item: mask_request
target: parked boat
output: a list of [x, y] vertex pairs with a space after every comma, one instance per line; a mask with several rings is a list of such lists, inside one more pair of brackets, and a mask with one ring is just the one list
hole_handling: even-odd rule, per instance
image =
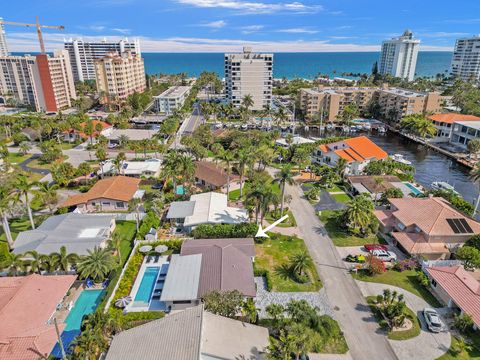
[[217, 124], [216, 122], [214, 126], [215, 128], [216, 129], [220, 129], [224, 126], [223, 125], [221, 122], [217, 122]]
[[431, 187], [436, 190], [442, 190], [451, 192], [458, 195], [459, 193], [453, 188], [455, 187], [449, 184], [450, 183], [440, 181], [436, 181], [431, 183]]
[[241, 126], [241, 130], [247, 130], [248, 129], [248, 125], [246, 124], [242, 124]]
[[325, 130], [325, 126], [321, 125], [319, 128], [320, 132], [324, 132]]
[[363, 129], [368, 131], [372, 129], [370, 128], [372, 128], [370, 123], [364, 123], [363, 125]]
[[342, 131], [346, 133], [350, 132], [350, 128], [346, 125], [345, 124], [342, 128]]
[[391, 158], [393, 161], [407, 165], [411, 165], [412, 163], [412, 162], [406, 159], [405, 159], [404, 155], [400, 154], [395, 154], [391, 156]]
[[332, 131], [334, 128], [333, 124], [327, 124], [326, 129], [328, 131]]
[[387, 130], [386, 129], [385, 127], [381, 126], [377, 128], [378, 133], [385, 134]]

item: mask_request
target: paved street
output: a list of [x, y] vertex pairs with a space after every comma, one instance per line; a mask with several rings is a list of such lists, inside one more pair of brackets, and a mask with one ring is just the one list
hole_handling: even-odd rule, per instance
[[182, 135], [188, 135], [192, 133], [203, 123], [204, 119], [203, 115], [201, 114], [200, 107], [194, 104], [194, 107], [192, 113], [181, 125], [175, 136], [174, 142], [170, 145], [170, 149], [178, 149], [183, 147], [180, 143]]
[[286, 192], [292, 196], [290, 207], [296, 219], [300, 235], [304, 240], [315, 263], [323, 282], [329, 302], [334, 310], [334, 318], [339, 321], [341, 327], [344, 332], [350, 351], [351, 356], [355, 359], [385, 359], [398, 359], [391, 346], [384, 335], [377, 332], [378, 327], [359, 288], [346, 269], [336, 249], [323, 226], [315, 214], [314, 210], [308, 201], [303, 196], [300, 187], [287, 185]]

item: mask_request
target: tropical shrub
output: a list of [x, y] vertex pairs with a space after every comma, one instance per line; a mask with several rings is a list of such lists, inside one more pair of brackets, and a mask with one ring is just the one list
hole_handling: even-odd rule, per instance
[[463, 314], [454, 316], [454, 327], [458, 329], [460, 331], [464, 333], [467, 331], [472, 329], [474, 325], [474, 322], [471, 316], [468, 314], [463, 313]]
[[235, 238], [254, 237], [258, 229], [258, 225], [254, 223], [242, 223], [240, 224], [203, 224], [196, 227], [191, 233], [194, 238]]
[[146, 234], [148, 233], [151, 228], [157, 229], [159, 227], [160, 223], [160, 219], [151, 211], [146, 214], [147, 215], [143, 218], [141, 226], [139, 227], [138, 238], [143, 239], [144, 239]]
[[378, 225], [378, 220], [374, 214], [375, 207], [373, 202], [370, 197], [362, 194], [355, 197], [352, 200], [348, 202], [347, 207], [343, 213], [342, 218], [344, 226], [348, 229], [349, 232], [355, 235], [365, 237], [377, 232], [379, 224]]
[[468, 246], [464, 246], [457, 250], [455, 254], [457, 259], [463, 260], [464, 264], [464, 267], [469, 270], [473, 270], [480, 267], [480, 250], [477, 249], [473, 247]]
[[382, 314], [384, 318], [388, 321], [390, 328], [399, 327], [403, 325], [407, 316], [406, 311], [407, 308], [405, 303], [403, 294], [399, 294], [395, 291], [391, 291], [388, 289], [384, 289], [382, 295], [378, 295], [376, 298], [376, 305], [378, 309]]
[[205, 310], [215, 314], [231, 318], [235, 318], [235, 317], [239, 312], [243, 304], [244, 300], [244, 296], [237, 289], [232, 291], [226, 291], [222, 292], [218, 291], [213, 291], [205, 295], [203, 299]]
[[405, 271], [406, 270], [410, 270], [414, 269], [418, 267], [418, 264], [416, 260], [412, 259], [407, 259], [399, 261], [398, 261], [394, 264], [393, 269], [398, 271], [401, 272]]
[[368, 254], [366, 260], [366, 268], [370, 275], [375, 276], [373, 275], [378, 275], [383, 273], [386, 272], [386, 268], [384, 262], [371, 254]]
[[418, 282], [422, 285], [426, 287], [428, 287], [430, 282], [426, 274], [422, 271], [418, 271], [416, 277]]
[[103, 249], [96, 246], [93, 250], [87, 250], [88, 254], [79, 261], [77, 265], [77, 270], [82, 278], [92, 278], [96, 283], [104, 281], [110, 272], [114, 269], [115, 265], [115, 261], [111, 253], [108, 249]]
[[480, 234], [478, 234], [473, 236], [466, 242], [466, 244], [464, 245], [469, 246], [475, 248], [478, 250], [480, 250]]

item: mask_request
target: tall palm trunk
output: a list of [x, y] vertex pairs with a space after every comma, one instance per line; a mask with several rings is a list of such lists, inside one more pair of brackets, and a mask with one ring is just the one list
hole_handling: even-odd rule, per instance
[[13, 249], [13, 240], [10, 229], [7, 216], [4, 212], [2, 215], [2, 226], [4, 230], [8, 244], [9, 248], [12, 249]]
[[240, 174], [240, 199], [244, 198], [243, 197], [243, 170]]
[[285, 181], [283, 181], [282, 184], [281, 202], [281, 210], [280, 208], [281, 216], [280, 214], [281, 218], [283, 215], [284, 205], [284, 201], [285, 195], [284, 197], [285, 191]]
[[25, 195], [25, 199], [26, 203], [27, 211], [31, 225], [32, 229], [35, 229], [35, 224], [33, 218], [32, 211], [29, 202], [28, 194], [26, 192]]
[[228, 200], [230, 189], [230, 169], [228, 169], [227, 174], [227, 200]]

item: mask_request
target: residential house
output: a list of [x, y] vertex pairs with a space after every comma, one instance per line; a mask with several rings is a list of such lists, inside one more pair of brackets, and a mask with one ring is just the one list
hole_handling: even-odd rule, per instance
[[[227, 173], [224, 168], [212, 162], [204, 161], [197, 161], [195, 164], [195, 183], [203, 188], [210, 190], [222, 189], [222, 190], [226, 191], [228, 179]], [[230, 189], [233, 187], [239, 187], [240, 182], [239, 180], [239, 176], [230, 173]]]
[[82, 213], [95, 212], [104, 211], [102, 212], [115, 211], [127, 211], [129, 201], [135, 198], [142, 199], [145, 191], [139, 189], [140, 179], [124, 176], [116, 176], [100, 180], [87, 192], [69, 197], [61, 206], [64, 207], [72, 207], [76, 206], [76, 211]]
[[328, 144], [321, 144], [313, 154], [313, 162], [321, 164], [326, 164], [334, 167], [340, 159], [346, 160], [347, 164], [345, 172], [346, 174], [355, 175], [361, 174], [370, 161], [387, 159], [388, 155], [385, 151], [365, 136], [361, 136], [352, 138]]
[[109, 146], [111, 147], [119, 144], [122, 137], [129, 140], [129, 141], [133, 141], [152, 140], [159, 131], [158, 129], [114, 129], [106, 136], [109, 142]]
[[413, 194], [415, 196], [421, 193], [421, 191], [411, 184], [402, 182], [397, 176], [391, 176], [387, 175], [381, 176], [358, 175], [356, 176], [349, 176], [347, 179], [349, 183], [354, 190], [355, 193], [360, 194], [366, 194], [372, 197], [372, 199], [380, 199], [384, 191], [388, 189], [395, 188], [400, 189], [405, 197]]
[[[74, 142], [78, 140], [85, 140], [90, 137], [85, 132], [85, 127], [87, 124], [87, 122], [83, 122], [79, 124], [80, 130], [72, 129], [66, 130], [68, 131], [63, 132], [64, 137], [63, 140], [67, 142]], [[113, 130], [113, 126], [108, 123], [104, 121], [96, 120], [92, 120], [93, 129], [92, 138], [97, 138], [100, 134], [106, 137], [111, 134]], [[97, 127], [101, 127], [101, 131], [97, 131]]]
[[275, 144], [280, 146], [286, 148], [290, 147], [290, 145], [296, 145], [311, 144], [315, 142], [314, 140], [309, 139], [299, 136], [293, 136], [291, 139], [291, 143], [287, 142], [287, 138], [281, 138], [275, 141]]
[[[57, 342], [57, 337], [54, 324], [52, 320], [52, 316], [74, 282], [77, 276], [67, 275], [44, 276], [36, 274], [23, 277], [0, 277], [0, 359], [19, 360], [35, 360], [48, 357]], [[65, 329], [65, 323], [59, 322], [58, 327], [60, 333]]]
[[254, 360], [263, 359], [269, 343], [268, 336], [268, 329], [217, 315], [204, 311], [203, 304], [188, 309], [119, 333], [113, 339], [109, 350], [106, 356], [106, 360], [123, 360], [140, 359], [144, 360], [175, 359], [189, 360], [214, 359], [235, 359]]
[[106, 243], [116, 226], [115, 217], [112, 215], [101, 215], [70, 213], [48, 217], [37, 229], [24, 231], [19, 233], [14, 244], [13, 252], [16, 254], [24, 254], [29, 251], [35, 251], [41, 254], [50, 254], [55, 252], [59, 252], [61, 247], [65, 246], [67, 253], [74, 253], [78, 255], [85, 255], [96, 246], [104, 248]]
[[386, 210], [376, 210], [375, 214], [380, 223], [380, 231], [393, 237], [400, 248], [410, 255], [419, 255], [431, 259], [448, 258], [455, 249], [461, 246], [474, 235], [480, 233], [480, 223], [464, 215], [452, 207], [445, 199], [437, 197], [430, 197], [426, 198], [411, 198], [389, 199], [390, 208]]
[[153, 158], [151, 159], [147, 159], [144, 161], [123, 161], [120, 165], [120, 169], [117, 169], [115, 164], [113, 160], [107, 160], [101, 164], [100, 168], [97, 172], [98, 175], [110, 176], [115, 175], [120, 175], [139, 178], [142, 177], [150, 178], [153, 177], [157, 178], [160, 174], [162, 161], [159, 159]]
[[167, 214], [167, 219], [169, 219], [177, 225], [183, 226], [186, 231], [190, 231], [197, 226], [201, 224], [237, 224], [249, 221], [247, 210], [228, 206], [227, 196], [225, 194], [213, 192], [206, 193], [192, 195], [189, 201], [179, 201], [171, 203], [169, 210]]
[[450, 308], [454, 308], [459, 309], [461, 313], [467, 314], [471, 316], [474, 322], [476, 329], [480, 329], [480, 282], [473, 277], [470, 272], [466, 271], [462, 266], [433, 266], [425, 268], [425, 272], [429, 278], [432, 290], [440, 300]]
[[480, 117], [475, 116], [456, 113], [439, 113], [428, 116], [428, 119], [432, 121], [437, 130], [437, 134], [429, 141], [434, 142], [450, 142], [452, 136], [454, 124], [456, 122], [461, 122], [480, 121]]
[[476, 139], [479, 140], [480, 138], [480, 121], [456, 121], [453, 125], [452, 135], [451, 138], [450, 143], [454, 145], [458, 146], [466, 150], [468, 149], [468, 143], [472, 140]]

